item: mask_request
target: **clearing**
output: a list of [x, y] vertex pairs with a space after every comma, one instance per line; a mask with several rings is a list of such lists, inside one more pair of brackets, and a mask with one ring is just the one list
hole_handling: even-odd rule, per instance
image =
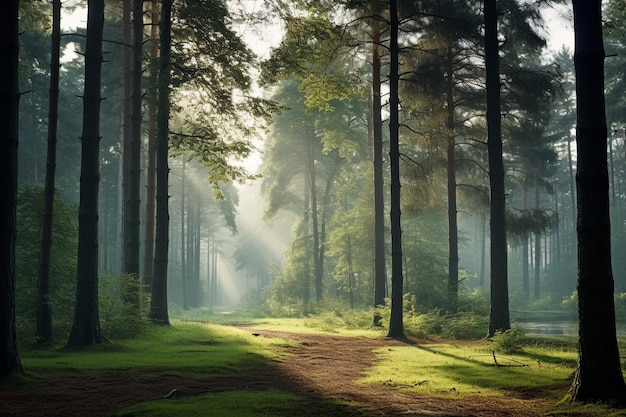
[[338, 400], [343, 404], [347, 404], [344, 415], [363, 416], [479, 416], [483, 417], [522, 416], [538, 416], [550, 405], [546, 400], [533, 398], [495, 397], [444, 398], [421, 396], [411, 392], [382, 384], [370, 385], [357, 382], [376, 361], [375, 349], [407, 345], [397, 340], [301, 333], [243, 328], [259, 337], [289, 339], [295, 343], [283, 346], [287, 353], [261, 368], [237, 375], [206, 380], [187, 379], [169, 372], [157, 375], [137, 370], [108, 371], [97, 375], [68, 377], [53, 379], [38, 387], [0, 392], [0, 417], [41, 417], [64, 416], [109, 417], [132, 405], [166, 397], [178, 401], [188, 395], [239, 390], [256, 391], [272, 389], [287, 392], [313, 400]]

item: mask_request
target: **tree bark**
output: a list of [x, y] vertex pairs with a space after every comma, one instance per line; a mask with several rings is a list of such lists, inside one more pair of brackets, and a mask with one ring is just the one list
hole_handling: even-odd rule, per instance
[[130, 161], [131, 95], [131, 91], [132, 77], [131, 73], [132, 57], [132, 13], [131, 0], [123, 1], [122, 8], [123, 42], [124, 40], [123, 59], [123, 79], [122, 102], [122, 167], [121, 208], [119, 220], [120, 228], [121, 232], [119, 236], [121, 249], [118, 255], [120, 263], [118, 273], [125, 273], [125, 255], [127, 242], [126, 229], [126, 217], [129, 193]]
[[607, 133], [604, 94], [604, 52], [602, 35], [601, 0], [573, 0], [575, 43], [574, 61], [575, 65], [577, 118], [576, 137], [578, 160], [576, 177], [577, 193], [578, 275], [579, 353], [577, 369], [570, 393], [575, 401], [626, 404], [626, 387], [622, 373], [616, 335], [614, 296], [614, 286], [611, 263], [610, 221], [609, 212], [609, 183], [607, 161]]
[[[571, 231], [570, 238], [566, 239], [568, 243], [574, 241], [574, 237], [573, 235], [577, 216], [576, 211], [576, 186], [574, 176], [573, 159], [572, 155], [571, 142], [569, 136], [567, 140], [568, 159], [568, 163], [569, 179], [570, 187], [571, 207], [572, 217], [570, 225], [567, 229]], [[573, 244], [569, 243], [567, 247], [569, 248], [568, 252], [570, 255], [573, 251]]]
[[400, 199], [400, 174], [399, 165], [400, 161], [399, 138], [399, 121], [398, 117], [399, 107], [398, 87], [399, 73], [399, 56], [398, 37], [399, 25], [397, 11], [397, 0], [391, 0], [389, 4], [390, 16], [390, 59], [389, 82], [390, 96], [389, 103], [390, 155], [391, 175], [391, 196], [390, 207], [391, 229], [392, 261], [392, 276], [391, 313], [388, 336], [394, 338], [404, 338], [403, 317], [403, 281], [402, 258], [402, 237]]
[[0, 240], [0, 377], [23, 371], [17, 348], [15, 317], [15, 282], [16, 278], [15, 261], [16, 215], [18, 167], [17, 159], [18, 147], [19, 92], [18, 63], [18, 0], [10, 0], [4, 3], [3, 12], [0, 16], [0, 54], [3, 58], [4, 76], [0, 78], [0, 143], [2, 150], [0, 157], [0, 176], [3, 180], [0, 184], [0, 232], [4, 238]]
[[[310, 177], [310, 167], [308, 163], [308, 155], [305, 160], [304, 197], [304, 213], [302, 222], [304, 229], [303, 235], [307, 242], [309, 239], [309, 224], [311, 207], [310, 200], [311, 194], [309, 190], [310, 186], [310, 181], [308, 180]], [[310, 258], [306, 255], [305, 262], [304, 273], [301, 278], [302, 282], [301, 294], [303, 315], [307, 315], [309, 313], [310, 293]], [[315, 251], [313, 251], [313, 256], [316, 256]], [[309, 153], [307, 148], [306, 152]]]
[[[138, 283], [139, 278], [140, 238], [140, 195], [141, 173], [141, 132], [142, 118], [141, 114], [142, 94], [142, 68], [143, 34], [143, 0], [132, 0], [132, 41], [130, 75], [130, 114], [128, 170], [127, 169], [128, 178], [126, 182], [128, 188], [126, 196], [124, 215], [124, 241], [125, 245], [124, 256], [124, 272], [130, 275]], [[139, 311], [139, 284], [135, 286], [125, 293], [126, 301], [134, 305]]]
[[154, 250], [154, 240], [156, 181], [156, 148], [155, 144], [156, 136], [156, 80], [158, 71], [157, 67], [158, 47], [158, 22], [159, 18], [158, 3], [156, 0], [152, 0], [151, 16], [150, 55], [151, 60], [150, 87], [148, 103], [148, 159], [146, 171], [146, 198], [144, 250], [144, 259], [143, 286], [147, 287], [151, 286], [153, 274]]
[[[385, 244], [384, 199], [383, 150], [382, 118], [381, 113], [382, 106], [381, 101], [381, 70], [380, 47], [380, 25], [375, 17], [372, 26], [372, 103], [373, 147], [374, 193], [375, 231], [375, 255], [374, 278], [374, 307], [385, 305], [386, 287], [386, 267]], [[380, 326], [382, 317], [376, 313], [373, 322], [374, 326]], [[377, 6], [371, 15], [376, 16], [381, 12]]]
[[[522, 272], [523, 292], [525, 301], [530, 299], [530, 292], [529, 269], [529, 251], [530, 243], [529, 236], [525, 235], [523, 238], [522, 249]], [[523, 181], [523, 200], [522, 207], [525, 211], [528, 207], [528, 186], [527, 181]]]
[[489, 175], [491, 199], [490, 203], [491, 247], [491, 307], [489, 321], [488, 335], [492, 336], [498, 331], [504, 331], [510, 328], [508, 292], [507, 251], [505, 212], [504, 166], [502, 152], [499, 59], [497, 32], [497, 0], [484, 0], [485, 46], [487, 105], [487, 114]]
[[49, 106], [47, 138], [47, 155], [44, 197], [44, 203], [39, 256], [37, 321], [36, 343], [46, 345], [53, 341], [52, 326], [52, 305], [50, 301], [50, 268], [52, 241], [52, 233], [55, 187], [58, 114], [59, 80], [60, 64], [60, 48], [61, 0], [53, 0], [52, 5], [53, 14], [52, 19], [51, 52], [51, 65], [49, 96]]
[[186, 199], [185, 191], [186, 179], [185, 174], [186, 162], [186, 158], [183, 154], [182, 161], [181, 184], [181, 201], [180, 205], [181, 215], [180, 223], [181, 227], [181, 243], [180, 247], [181, 271], [182, 295], [183, 310], [189, 310], [188, 297], [188, 278], [187, 263], [188, 255], [187, 250], [186, 229], [188, 226], [185, 221], [186, 217], [185, 214], [185, 197]]
[[480, 227], [481, 228], [480, 233], [480, 268], [479, 283], [480, 287], [484, 287], [485, 274], [486, 252], [486, 214], [485, 209], [481, 210]]
[[104, 0], [88, 0], [87, 36], [85, 54], [85, 81], [83, 103], [83, 124], [81, 142], [81, 165], [79, 211], [77, 286], [74, 319], [67, 345], [69, 347], [83, 347], [101, 343], [105, 341], [100, 328], [98, 290], [98, 192], [100, 175], [99, 164], [101, 85], [102, 48], [104, 17]]
[[307, 154], [309, 190], [310, 194], [313, 245], [314, 267], [314, 282], [316, 302], [320, 303], [323, 297], [322, 290], [323, 271], [321, 266], [320, 249], [319, 224], [318, 219], [317, 189], [316, 180], [315, 153], [315, 144], [313, 132], [310, 133]]
[[456, 313], [458, 309], [458, 275], [459, 265], [458, 242], [457, 205], [456, 185], [455, 122], [454, 114], [455, 110], [454, 99], [453, 55], [451, 47], [448, 51], [446, 66], [447, 66], [446, 83], [447, 129], [447, 185], [448, 207], [448, 298], [450, 312]]
[[164, 325], [169, 325], [167, 289], [167, 275], [169, 232], [168, 178], [169, 174], [168, 155], [169, 117], [170, 105], [169, 101], [171, 38], [171, 11], [173, 0], [162, 0], [160, 35], [160, 60], [158, 80], [157, 133], [156, 141], [157, 163], [157, 190], [156, 199], [157, 209], [155, 237], [154, 275], [152, 285], [152, 294], [149, 318], [152, 322]]
[[[534, 268], [534, 298], [539, 300], [541, 292], [540, 290], [541, 284], [540, 279], [541, 275], [542, 261], [542, 251], [541, 236], [539, 233], [535, 233], [535, 245], [534, 243], [535, 250], [534, 257], [535, 255]], [[536, 183], [535, 190], [535, 209], [539, 210], [540, 206], [540, 192], [539, 188]]]
[[193, 244], [194, 248], [194, 263], [193, 268], [194, 272], [193, 293], [193, 307], [200, 307], [200, 296], [201, 292], [200, 275], [201, 240], [201, 205], [200, 196], [199, 193], [196, 197], [195, 214], [194, 236], [194, 240]]

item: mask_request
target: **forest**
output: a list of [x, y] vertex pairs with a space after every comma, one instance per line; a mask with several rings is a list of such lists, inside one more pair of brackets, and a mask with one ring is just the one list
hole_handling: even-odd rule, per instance
[[626, 4], [621, 0], [85, 0], [10, 0], [0, 23], [0, 51], [7, 73], [0, 80], [1, 125], [0, 188], [0, 416], [80, 415], [107, 416], [300, 416], [457, 415], [461, 416], [538, 415], [622, 415], [626, 402], [622, 352], [626, 347], [626, 106], [625, 94]]

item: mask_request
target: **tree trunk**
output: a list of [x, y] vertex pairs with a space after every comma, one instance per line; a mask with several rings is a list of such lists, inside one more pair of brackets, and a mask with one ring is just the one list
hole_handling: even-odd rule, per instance
[[504, 167], [502, 153], [499, 59], [497, 32], [497, 0], [484, 0], [485, 44], [485, 58], [486, 72], [488, 147], [489, 173], [491, 200], [490, 205], [491, 219], [491, 308], [489, 322], [488, 335], [492, 336], [498, 331], [504, 331], [510, 328], [508, 291], [507, 252], [505, 209]]
[[15, 317], [15, 282], [16, 278], [15, 261], [16, 215], [18, 167], [17, 161], [18, 145], [19, 93], [18, 62], [18, 0], [10, 0], [4, 3], [3, 12], [0, 16], [0, 54], [3, 58], [4, 75], [0, 79], [0, 145], [3, 151], [0, 155], [0, 176], [3, 180], [0, 184], [0, 232], [3, 237], [0, 241], [0, 377], [23, 372], [17, 348]]
[[[374, 307], [385, 305], [386, 287], [385, 231], [384, 212], [384, 186], [383, 163], [383, 141], [381, 108], [381, 71], [380, 48], [380, 29], [379, 22], [374, 18], [372, 26], [372, 99], [373, 149], [374, 191], [375, 235], [375, 256], [374, 279]], [[374, 326], [380, 326], [382, 317], [376, 312], [373, 322]], [[372, 14], [376, 17], [379, 13], [377, 7]]]
[[[535, 247], [534, 278], [534, 298], [539, 300], [541, 291], [540, 290], [541, 282], [540, 284], [540, 279], [542, 264], [542, 251], [541, 236], [539, 233], [535, 233]], [[535, 188], [535, 209], [539, 210], [540, 206], [540, 193], [538, 185]]]
[[180, 208], [181, 212], [181, 220], [180, 218], [181, 232], [180, 250], [181, 258], [181, 271], [182, 293], [182, 298], [183, 310], [189, 310], [188, 299], [188, 288], [187, 265], [187, 261], [188, 255], [186, 249], [187, 247], [186, 234], [185, 234], [187, 226], [185, 222], [186, 217], [185, 214], [185, 190], [186, 180], [185, 176], [186, 158], [183, 154], [182, 159], [181, 186], [181, 204]]
[[574, 178], [573, 159], [572, 155], [571, 142], [568, 136], [567, 143], [568, 155], [569, 177], [570, 187], [571, 207], [572, 217], [570, 225], [569, 230], [571, 230], [570, 238], [567, 239], [569, 251], [568, 249], [568, 253], [570, 254], [574, 252], [572, 243], [570, 243], [574, 241], [574, 232], [575, 224], [577, 216], [576, 211], [576, 187]]
[[320, 288], [320, 292], [323, 291], [323, 278], [325, 258], [326, 227], [326, 223], [329, 203], [330, 199], [330, 192], [334, 178], [336, 174], [336, 170], [333, 170], [331, 175], [330, 173], [327, 179], [322, 206], [322, 215], [320, 231], [319, 235], [319, 252], [318, 250], [320, 276], [319, 283]]
[[317, 198], [316, 173], [315, 162], [315, 143], [313, 133], [309, 136], [308, 151], [308, 175], [311, 209], [312, 230], [313, 238], [314, 273], [314, 281], [316, 302], [320, 303], [323, 297], [322, 290], [322, 285], [323, 273], [321, 265], [320, 252], [320, 245]]
[[481, 210], [480, 227], [481, 228], [480, 233], [480, 271], [479, 282], [480, 288], [484, 286], [485, 271], [486, 257], [486, 214], [485, 209]]
[[131, 94], [132, 76], [131, 72], [132, 58], [132, 13], [131, 0], [122, 2], [122, 25], [124, 46], [123, 53], [123, 79], [122, 102], [122, 164], [121, 211], [119, 219], [121, 232], [120, 236], [121, 242], [121, 250], [119, 254], [120, 260], [120, 269], [118, 273], [125, 273], [125, 255], [127, 242], [126, 229], [126, 219], [129, 191], [130, 148], [131, 108]]
[[[522, 270], [523, 292], [525, 301], [530, 299], [529, 269], [529, 248], [530, 244], [528, 235], [523, 236], [522, 253]], [[528, 186], [527, 181], [523, 181], [523, 200], [522, 207], [525, 211], [528, 207]]]
[[616, 335], [613, 278], [611, 264], [610, 222], [609, 211], [609, 183], [607, 163], [607, 133], [604, 97], [604, 52], [602, 35], [601, 0], [573, 0], [575, 39], [575, 55], [577, 121], [576, 138], [578, 159], [576, 179], [577, 191], [578, 275], [579, 353], [577, 369], [570, 393], [575, 401], [626, 404], [626, 387], [622, 373]]
[[214, 237], [213, 243], [212, 260], [213, 258], [212, 266], [212, 270], [211, 293], [211, 306], [216, 306], [218, 298], [218, 278], [217, 273], [218, 275], [217, 260], [218, 259], [217, 252], [217, 245]]
[[[556, 262], [560, 264], [561, 258], [561, 253], [560, 230], [560, 223], [558, 220], [553, 231], [553, 239], [554, 245], [553, 256], [552, 261], [554, 261], [554, 257], [556, 254]], [[558, 194], [558, 190], [556, 186], [554, 188], [554, 212], [559, 214]]]
[[[139, 281], [140, 235], [140, 195], [141, 173], [141, 132], [142, 118], [141, 114], [142, 96], [142, 73], [143, 29], [143, 0], [132, 0], [132, 42], [130, 76], [130, 114], [128, 172], [128, 178], [126, 182], [128, 189], [126, 196], [124, 215], [124, 240], [125, 244], [124, 257], [124, 272], [132, 276], [134, 280]], [[139, 312], [139, 285], [134, 285], [125, 295], [126, 301], [134, 305]]]
[[58, 114], [59, 80], [60, 64], [60, 46], [61, 0], [53, 0], [52, 5], [53, 12], [52, 21], [51, 50], [51, 69], [49, 93], [49, 102], [46, 174], [45, 178], [44, 203], [39, 259], [37, 320], [36, 343], [46, 345], [53, 341], [52, 326], [52, 305], [50, 301], [50, 268], [55, 187]]
[[170, 58], [171, 38], [171, 9], [173, 0], [162, 0], [160, 35], [160, 61], [158, 77], [157, 134], [156, 141], [157, 163], [156, 169], [157, 177], [157, 188], [156, 199], [157, 209], [155, 237], [154, 275], [152, 285], [152, 294], [149, 318], [152, 322], [165, 325], [169, 325], [167, 289], [167, 275], [169, 232], [168, 177], [169, 176], [168, 157], [169, 113]]
[[142, 284], [147, 287], [151, 285], [153, 274], [154, 250], [155, 199], [156, 191], [156, 148], [155, 144], [156, 136], [156, 89], [158, 46], [158, 22], [159, 18], [158, 3], [156, 0], [152, 0], [151, 17], [150, 54], [151, 70], [150, 77], [151, 83], [149, 92], [148, 107], [148, 159], [146, 171], [146, 196], [145, 227], [144, 250], [144, 267], [143, 280]]
[[447, 117], [447, 184], [448, 206], [448, 241], [449, 245], [448, 262], [448, 300], [450, 312], [456, 313], [458, 309], [458, 273], [459, 265], [458, 242], [457, 208], [456, 181], [455, 133], [454, 106], [454, 98], [453, 57], [452, 50], [450, 47], [447, 58], [446, 93]]
[[85, 81], [83, 103], [83, 124], [81, 142], [81, 162], [79, 216], [77, 281], [76, 299], [73, 324], [67, 344], [68, 347], [83, 347], [102, 343], [105, 339], [101, 332], [99, 317], [98, 282], [98, 191], [100, 175], [99, 168], [100, 119], [102, 48], [104, 17], [104, 0], [88, 0], [87, 36], [85, 54]]
[[399, 103], [398, 91], [399, 71], [398, 25], [397, 0], [391, 0], [389, 5], [390, 15], [390, 36], [389, 105], [390, 146], [391, 186], [390, 216], [391, 220], [392, 266], [391, 316], [388, 333], [388, 337], [397, 338], [404, 338], [403, 317], [403, 281], [402, 258], [402, 238], [400, 200], [400, 174], [399, 165], [400, 161], [399, 138], [399, 123], [398, 119]]
[[207, 238], [207, 305], [213, 307], [213, 264], [214, 266], [213, 257], [213, 251], [212, 249], [214, 245], [211, 237], [212, 237], [210, 232]]
[[194, 240], [193, 244], [194, 248], [194, 261], [193, 268], [194, 272], [193, 277], [194, 277], [193, 286], [193, 302], [192, 306], [196, 308], [200, 306], [200, 296], [201, 292], [200, 277], [200, 268], [201, 246], [201, 213], [200, 209], [201, 203], [199, 193], [196, 197], [195, 215], [194, 236]]
[[616, 192], [615, 181], [614, 164], [613, 149], [613, 145], [612, 134], [608, 139], [609, 156], [610, 166], [610, 183], [611, 185], [610, 190], [611, 200], [610, 198], [611, 203], [611, 207], [616, 207]]
[[[307, 179], [311, 177], [309, 171], [310, 167], [306, 160], [305, 162], [306, 166], [305, 170], [306, 170], [304, 182], [304, 214], [302, 222], [304, 226], [304, 238], [308, 243], [309, 237], [309, 223], [311, 207], [310, 204], [310, 196], [311, 194], [309, 190], [310, 186], [310, 181]], [[307, 255], [305, 259], [304, 273], [301, 278], [302, 282], [301, 294], [303, 315], [307, 315], [308, 314], [310, 298], [310, 259]], [[315, 257], [315, 252], [313, 252]]]

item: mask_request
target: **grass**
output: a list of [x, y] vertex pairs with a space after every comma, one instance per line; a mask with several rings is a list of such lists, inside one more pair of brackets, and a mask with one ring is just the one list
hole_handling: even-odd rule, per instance
[[129, 408], [117, 414], [120, 417], [168, 417], [191, 416], [216, 417], [266, 417], [289, 416], [314, 417], [322, 415], [328, 417], [355, 417], [364, 415], [356, 410], [350, 409], [348, 404], [337, 401], [325, 401], [308, 399], [288, 393], [275, 390], [268, 390], [264, 391], [241, 391], [216, 393], [199, 395], [181, 400], [162, 400], [145, 403]]
[[216, 376], [235, 373], [254, 365], [259, 365], [277, 354], [276, 344], [287, 343], [278, 339], [256, 338], [247, 332], [230, 327], [201, 323], [186, 323], [173, 321], [173, 325], [168, 327], [150, 325], [141, 337], [112, 344], [105, 344], [83, 350], [68, 351], [55, 348], [27, 351], [22, 356], [23, 367], [30, 372], [46, 375], [92, 372], [96, 371], [132, 369], [143, 370], [168, 370], [195, 378], [205, 378], [209, 375]]
[[235, 324], [270, 330], [301, 333], [322, 333], [347, 336], [359, 336], [373, 338], [378, 338], [386, 336], [386, 329], [372, 329], [370, 325], [373, 318], [360, 311], [356, 311], [352, 314], [331, 312], [314, 315], [304, 318], [279, 318], [257, 317], [249, 313], [235, 309], [226, 309], [213, 311], [208, 309], [195, 309], [177, 312], [176, 317], [184, 321], [195, 321], [216, 324]]
[[556, 399], [565, 392], [570, 383], [569, 377], [575, 368], [575, 351], [544, 347], [525, 348], [521, 353], [502, 355], [496, 352], [496, 361], [494, 361], [492, 348], [488, 340], [470, 343], [452, 344], [411, 345], [381, 349], [377, 351], [380, 360], [360, 382], [389, 385], [428, 396], [450, 396], [459, 397], [482, 396], [513, 396], [526, 397], [530, 394], [534, 396]]
[[[616, 416], [624, 413], [604, 406], [572, 404], [562, 400], [569, 387], [576, 364], [576, 348], [571, 341], [558, 338], [532, 340], [526, 337], [522, 349], [513, 353], [501, 352], [497, 343], [484, 340], [472, 341], [443, 341], [431, 344], [392, 346], [377, 350], [378, 361], [359, 382], [363, 384], [385, 385], [427, 396], [443, 398], [479, 398], [498, 397], [541, 400], [549, 408], [542, 412], [555, 416]], [[250, 330], [210, 323], [187, 322], [176, 319], [170, 327], [148, 325], [143, 334], [134, 339], [77, 351], [62, 350], [59, 346], [43, 350], [28, 350], [21, 352], [22, 361], [27, 372], [26, 376], [16, 376], [4, 381], [0, 389], [23, 389], [51, 378], [76, 375], [92, 375], [113, 370], [133, 369], [156, 375], [176, 375], [191, 379], [209, 379], [233, 375], [267, 365], [272, 359], [283, 358], [290, 341], [285, 339], [254, 337]], [[338, 401], [313, 400], [277, 390], [234, 390], [226, 392], [216, 392], [184, 397], [174, 395], [167, 399], [147, 402], [122, 411], [119, 416], [163, 416], [186, 415], [221, 416], [333, 416], [364, 416], [348, 404]], [[355, 335], [376, 338], [385, 337], [386, 331], [366, 329], [343, 330], [339, 318], [333, 315], [302, 319], [256, 319], [251, 317], [244, 321], [236, 313], [227, 315], [231, 322], [244, 323], [253, 327], [292, 332], [327, 333], [349, 336]], [[495, 350], [497, 365], [492, 357]]]

